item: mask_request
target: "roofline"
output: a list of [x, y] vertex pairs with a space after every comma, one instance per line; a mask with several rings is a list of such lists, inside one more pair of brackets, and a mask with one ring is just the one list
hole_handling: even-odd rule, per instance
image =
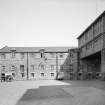
[[94, 23], [105, 14], [105, 11], [104, 11], [91, 23], [80, 35], [76, 38], [78, 39], [83, 36], [83, 35]]
[[[45, 51], [45, 53], [68, 53], [69, 51], [68, 50], [73, 49], [77, 49], [77, 47], [72, 47], [66, 46], [68, 47], [64, 46], [66, 47], [62, 46], [64, 47], [57, 46], [55, 47], [27, 47], [30, 48], [41, 48], [39, 50], [43, 48], [45, 49], [48, 48], [67, 48], [67, 50], [62, 51]], [[11, 51], [12, 50], [6, 51], [1, 51], [2, 49], [6, 47], [9, 48], [28, 48], [26, 47], [10, 47], [6, 46], [0, 49], [0, 53], [10, 53]], [[19, 51], [15, 49], [16, 51], [14, 52], [19, 53], [23, 52], [26, 53], [39, 53], [39, 51]]]
[[[48, 51], [43, 53], [68, 53], [70, 51], [57, 51], [51, 52], [53, 51]], [[27, 52], [23, 51], [21, 52], [19, 51], [14, 52], [17, 53], [40, 53], [36, 51], [36, 52], [34, 51], [32, 52], [33, 51], [29, 52], [25, 51]], [[1, 53], [12, 53], [10, 52], [0, 52]]]

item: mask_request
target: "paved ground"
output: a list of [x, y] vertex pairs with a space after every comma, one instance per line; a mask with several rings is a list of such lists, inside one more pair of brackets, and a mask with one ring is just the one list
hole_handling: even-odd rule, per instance
[[18, 81], [6, 83], [1, 83], [0, 86], [0, 105], [105, 105], [105, 81], [69, 81], [65, 81], [47, 80], [42, 80], [40, 81]]

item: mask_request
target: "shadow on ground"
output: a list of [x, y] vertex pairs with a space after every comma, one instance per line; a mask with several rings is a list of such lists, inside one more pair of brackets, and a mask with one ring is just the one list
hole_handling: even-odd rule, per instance
[[34, 105], [31, 103], [35, 103], [33, 104], [36, 105], [35, 102], [39, 102], [39, 103], [43, 101], [56, 99], [69, 98], [69, 99], [74, 97], [72, 95], [68, 93], [64, 90], [58, 86], [42, 86], [37, 89], [28, 89], [25, 93], [20, 99], [17, 103], [16, 105]]

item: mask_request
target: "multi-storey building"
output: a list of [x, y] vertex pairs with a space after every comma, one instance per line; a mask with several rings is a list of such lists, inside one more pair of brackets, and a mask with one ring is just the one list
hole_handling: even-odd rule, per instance
[[72, 49], [69, 47], [10, 47], [6, 46], [1, 49], [0, 50], [0, 71], [1, 75], [5, 75], [9, 73], [9, 74], [13, 75], [14, 80], [19, 80], [36, 79], [56, 79], [58, 71], [59, 73], [60, 71], [61, 65], [63, 64], [69, 53], [69, 49]]
[[93, 72], [91, 73], [101, 72], [101, 73], [105, 72], [105, 10], [93, 23], [88, 26], [90, 27], [87, 27], [85, 31], [78, 37], [78, 43], [80, 54], [80, 70], [84, 72], [91, 72], [89, 73]]

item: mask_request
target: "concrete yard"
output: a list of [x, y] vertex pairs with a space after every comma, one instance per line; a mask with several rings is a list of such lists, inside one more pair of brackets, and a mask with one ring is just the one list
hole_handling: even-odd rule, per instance
[[4, 82], [0, 83], [0, 105], [105, 105], [105, 81], [91, 80], [93, 81], [69, 81], [71, 80], [66, 81], [48, 80], [38, 80], [36, 81], [22, 81]]

